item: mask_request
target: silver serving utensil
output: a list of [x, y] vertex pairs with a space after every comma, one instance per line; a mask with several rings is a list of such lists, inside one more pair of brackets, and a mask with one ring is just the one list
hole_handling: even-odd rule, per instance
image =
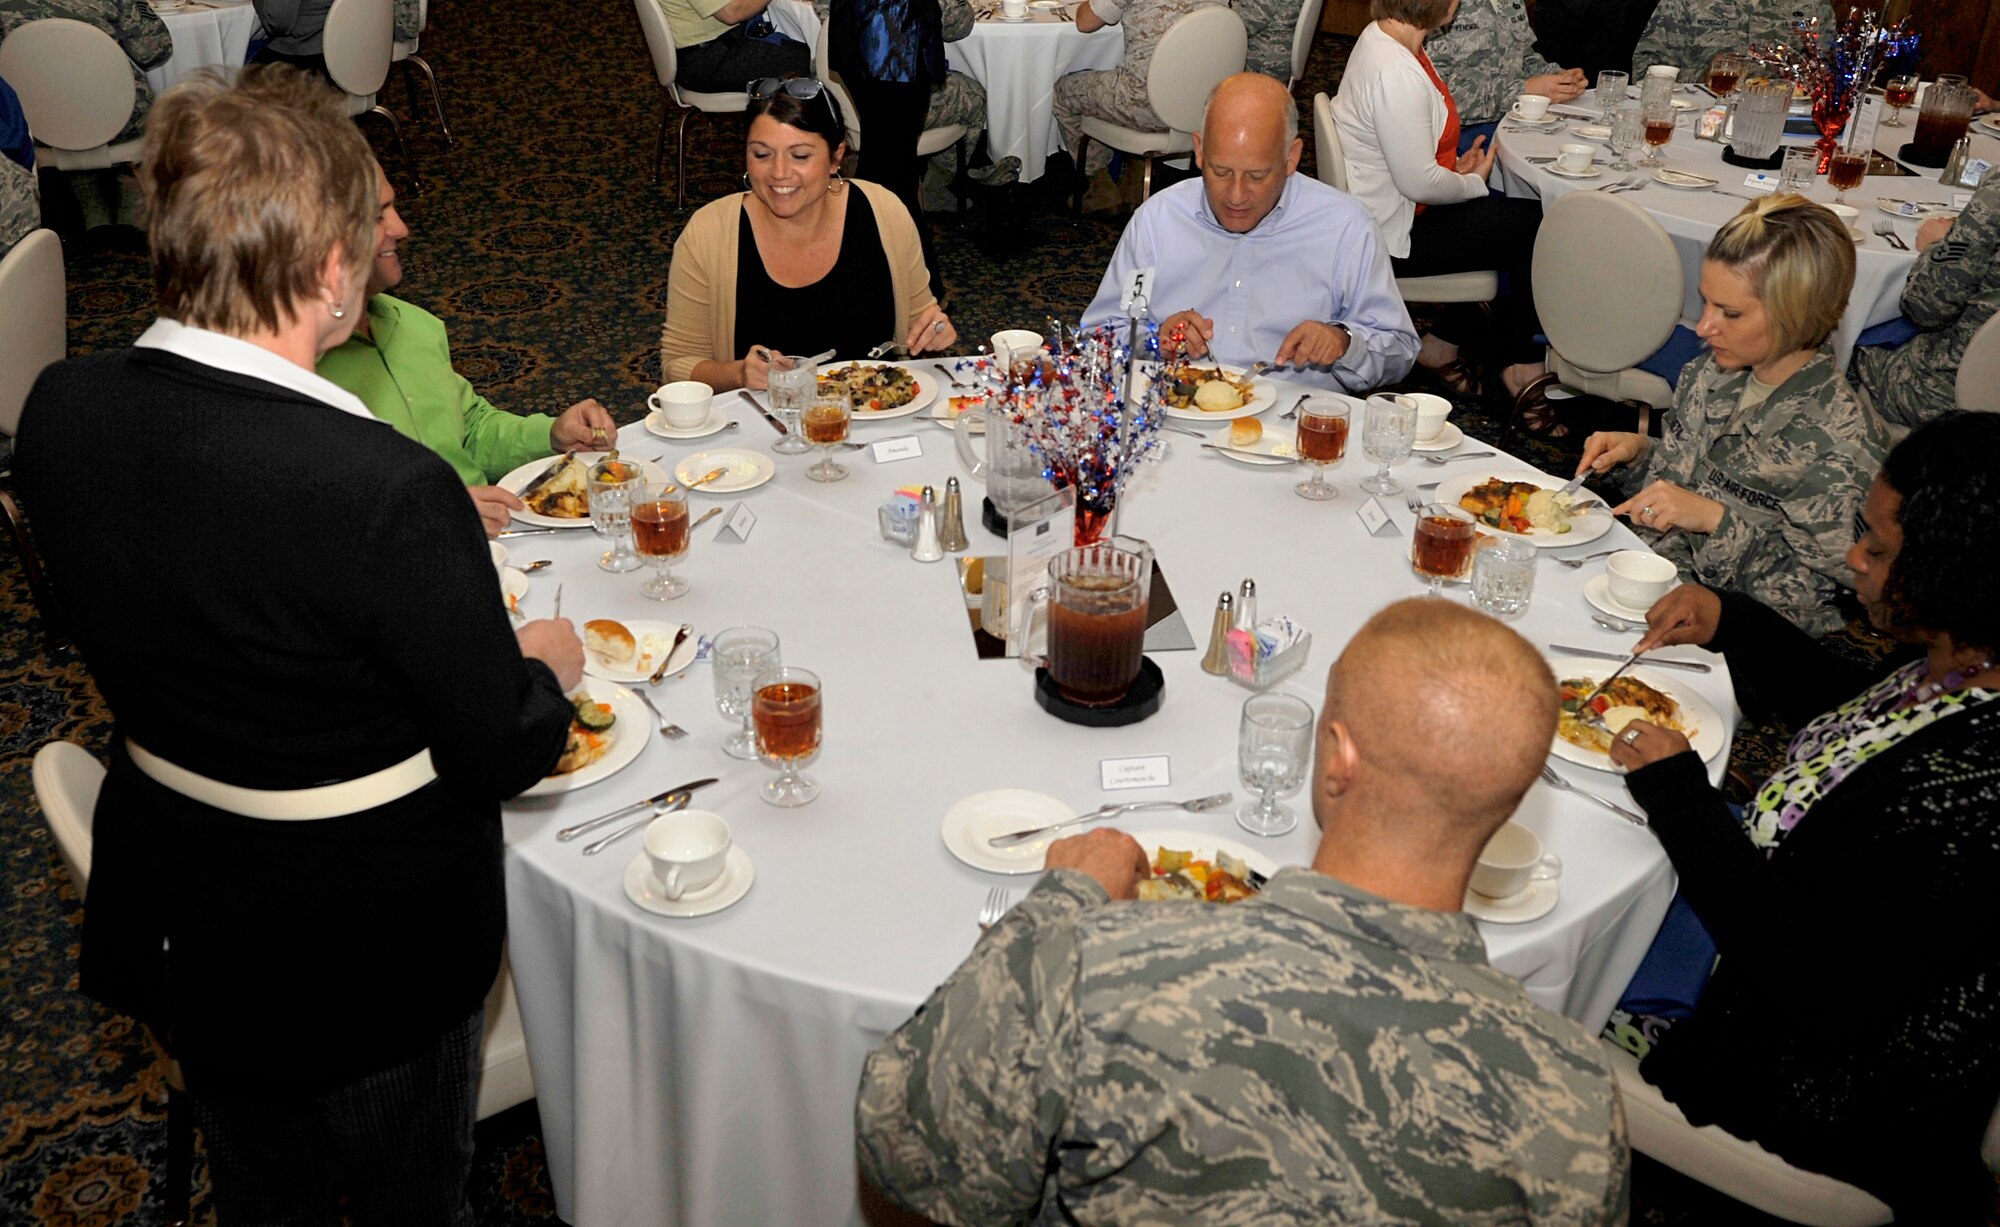
[[664, 805], [656, 807], [644, 817], [607, 835], [581, 849], [584, 856], [594, 856], [610, 844], [626, 835], [643, 828], [660, 816], [685, 809], [691, 800], [691, 793], [682, 793]]
[[638, 812], [642, 810], [666, 804], [679, 794], [689, 794], [698, 789], [717, 782], [716, 778], [710, 777], [694, 781], [665, 791], [651, 798], [638, 801], [585, 821], [559, 830], [555, 837], [558, 842], [568, 842], [583, 833], [603, 824]]
[[[1638, 662], [1644, 665], [1680, 669], [1694, 672], [1707, 673], [1712, 671], [1711, 666], [1704, 663], [1677, 660], [1654, 656], [1644, 656]], [[1599, 650], [1551, 643], [1547, 645], [1553, 650], [1579, 656], [1608, 660], [1624, 660], [1619, 654]]]
[[987, 842], [991, 847], [1009, 847], [1063, 828], [1099, 821], [1139, 810], [1154, 809], [1178, 809], [1190, 812], [1204, 812], [1228, 803], [1234, 795], [1226, 792], [1186, 801], [1147, 801], [1105, 805], [1096, 810], [1056, 823], [989, 838]]
[[1552, 787], [1560, 791], [1572, 793], [1591, 801], [1619, 815], [1628, 821], [1643, 827], [1648, 825], [1644, 817], [1618, 805], [1601, 796], [1573, 785], [1554, 770], [1553, 766], [1545, 763], [1541, 771], [1541, 778]]
[[665, 654], [660, 665], [648, 679], [648, 686], [658, 686], [665, 677], [674, 654], [692, 632], [692, 625], [684, 623], [679, 626], [674, 640]]
[[1430, 464], [1442, 466], [1456, 461], [1494, 457], [1496, 453], [1490, 450], [1450, 454], [1423, 452], [1413, 453]]
[[1244, 457], [1261, 461], [1270, 461], [1286, 464], [1298, 464], [1297, 458], [1271, 455], [1209, 443], [1202, 443], [1202, 448], [1224, 454]]

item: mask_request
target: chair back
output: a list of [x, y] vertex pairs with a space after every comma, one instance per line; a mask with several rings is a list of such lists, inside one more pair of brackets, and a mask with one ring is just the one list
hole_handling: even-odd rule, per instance
[[644, 38], [652, 61], [657, 81], [660, 86], [675, 93], [675, 102], [680, 102], [674, 85], [677, 72], [676, 50], [663, 12], [657, 0], [635, 0], [635, 7]]
[[839, 76], [830, 69], [828, 22], [821, 22], [812, 55], [812, 66], [815, 77], [822, 82], [839, 107], [846, 133], [848, 152], [858, 152], [861, 146], [861, 129], [857, 109]]
[[1324, 92], [1318, 92], [1313, 99], [1312, 123], [1315, 141], [1317, 176], [1321, 181], [1343, 192], [1347, 190], [1347, 175], [1344, 154], [1331, 109], [1331, 98]]
[[0, 359], [0, 429], [0, 433], [16, 436], [26, 396], [42, 369], [66, 356], [66, 286], [61, 244], [52, 230], [38, 229], [31, 232], [0, 260]]
[[391, 65], [394, 38], [393, 0], [333, 0], [325, 21], [322, 46], [328, 73], [335, 85], [349, 95], [360, 98], [371, 98], [379, 92], [386, 79]]
[[1295, 28], [1291, 52], [1291, 73], [1290, 84], [1293, 88], [1303, 78], [1312, 43], [1316, 33], [1323, 8], [1324, 0], [1306, 0], [1300, 12]]
[[2000, 412], [2000, 314], [1994, 314], [1975, 332], [1964, 353], [1956, 378], [1955, 397], [1959, 409]]
[[1669, 234], [1644, 209], [1621, 195], [1584, 191], [1567, 194], [1546, 212], [1535, 245], [1532, 268], [1535, 305], [1549, 346], [1569, 364], [1589, 373], [1613, 373], [1632, 368], [1662, 346], [1679, 318], [1683, 289], [1680, 259]]
[[34, 141], [51, 148], [76, 151], [97, 149], [110, 143], [130, 121], [137, 96], [130, 62], [122, 48], [107, 32], [85, 22], [50, 17], [21, 24], [0, 42], [0, 74], [16, 91]]
[[1147, 90], [1150, 105], [1172, 132], [1197, 133], [1208, 96], [1222, 80], [1243, 70], [1247, 46], [1247, 35], [1241, 18], [1231, 9], [1211, 5], [1196, 9], [1175, 20], [1158, 43], [1147, 73]]
[[85, 890], [91, 870], [94, 810], [105, 775], [105, 768], [78, 744], [54, 740], [40, 747], [32, 761], [32, 782], [41, 810], [80, 894]]

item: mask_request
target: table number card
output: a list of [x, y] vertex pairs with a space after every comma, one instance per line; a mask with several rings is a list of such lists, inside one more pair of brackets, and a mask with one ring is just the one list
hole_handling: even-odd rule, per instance
[[744, 503], [739, 501], [726, 515], [722, 527], [718, 530], [715, 540], [719, 542], [729, 541], [746, 542], [756, 522], [756, 514]]
[[921, 457], [923, 452], [920, 438], [914, 435], [879, 440], [871, 445], [874, 462], [880, 464]]
[[1106, 791], [1170, 786], [1170, 755], [1159, 755], [1104, 759], [1100, 761], [1101, 788]]
[[1397, 528], [1377, 499], [1370, 497], [1356, 511], [1357, 516], [1364, 525], [1371, 536], [1386, 537], [1399, 535]]

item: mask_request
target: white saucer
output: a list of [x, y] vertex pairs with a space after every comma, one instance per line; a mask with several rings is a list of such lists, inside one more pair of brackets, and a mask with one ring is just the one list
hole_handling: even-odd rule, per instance
[[1556, 906], [1559, 896], [1559, 880], [1533, 881], [1525, 890], [1503, 899], [1489, 899], [1467, 889], [1462, 909], [1477, 920], [1498, 924], [1517, 924], [1530, 922], [1548, 915]]
[[504, 602], [509, 609], [519, 609], [519, 603], [528, 593], [530, 586], [529, 577], [521, 570], [510, 566], [501, 568], [499, 573]]
[[1601, 144], [1608, 144], [1612, 131], [1610, 127], [1600, 124], [1579, 124], [1571, 126], [1570, 132], [1581, 139]]
[[1646, 622], [1647, 611], [1623, 604], [1610, 594], [1608, 574], [1601, 572], [1587, 581], [1583, 591], [1587, 601], [1601, 611], [1616, 617], [1635, 622]]
[[726, 428], [730, 420], [726, 411], [711, 408], [706, 419], [694, 427], [675, 427], [667, 425], [661, 415], [656, 412], [649, 413], [642, 423], [648, 432], [662, 438], [682, 440], [688, 440], [706, 437]]
[[717, 880], [701, 891], [686, 893], [679, 901], [669, 900], [658, 892], [658, 885], [652, 874], [650, 862], [644, 850], [637, 853], [625, 870], [623, 884], [626, 895], [642, 909], [659, 915], [677, 918], [691, 918], [709, 915], [727, 909], [746, 896], [754, 880], [754, 866], [740, 845], [731, 845], [723, 872]]
[[694, 453], [682, 459], [674, 468], [674, 475], [681, 483], [690, 483], [718, 466], [727, 470], [724, 476], [712, 482], [694, 488], [694, 492], [712, 495], [735, 493], [761, 486], [772, 479], [776, 471], [776, 463], [763, 453], [739, 449], [712, 449]]
[[1032, 18], [1032, 14], [1025, 13], [1018, 17], [1010, 17], [1003, 13], [997, 13], [994, 19], [1007, 24], [1019, 24], [1029, 22]]
[[1581, 172], [1573, 172], [1564, 170], [1556, 163], [1552, 162], [1543, 168], [1549, 173], [1563, 178], [1570, 179], [1586, 180], [1598, 177], [1603, 173], [1603, 168], [1594, 165]]
[[1000, 835], [1064, 821], [1082, 812], [1045, 793], [1022, 789], [999, 789], [972, 794], [955, 803], [944, 817], [941, 834], [947, 849], [963, 863], [987, 872], [1015, 875], [1041, 872], [1048, 844], [1084, 828], [1070, 828], [1005, 848], [994, 848], [986, 841]]
[[1560, 124], [1564, 121], [1561, 116], [1546, 114], [1541, 119], [1531, 119], [1520, 113], [1517, 105], [1509, 109], [1505, 117], [1508, 121], [1519, 124], [1538, 127]]
[[1456, 447], [1466, 439], [1463, 430], [1447, 420], [1442, 426], [1438, 435], [1427, 441], [1420, 441], [1413, 443], [1413, 450], [1424, 452], [1437, 452], [1448, 451]]

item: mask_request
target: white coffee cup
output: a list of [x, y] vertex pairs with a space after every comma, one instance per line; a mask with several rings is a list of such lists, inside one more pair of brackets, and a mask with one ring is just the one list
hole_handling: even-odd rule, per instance
[[1593, 159], [1594, 148], [1590, 145], [1578, 143], [1571, 143], [1560, 146], [1556, 164], [1563, 172], [1571, 174], [1581, 174], [1589, 170]]
[[1002, 9], [1003, 16], [1010, 21], [1016, 21], [1024, 19], [1027, 14], [1027, 0], [1003, 0]]
[[670, 427], [686, 429], [698, 426], [707, 419], [714, 391], [710, 385], [696, 381], [678, 381], [661, 386], [648, 397], [647, 405], [662, 416]]
[[656, 817], [645, 829], [643, 842], [655, 882], [666, 899], [674, 902], [712, 886], [722, 875], [731, 845], [731, 833], [728, 824], [715, 813], [699, 810], [685, 810]]
[[1623, 550], [1611, 555], [1606, 564], [1609, 591], [1613, 599], [1630, 609], [1647, 610], [1673, 587], [1678, 569], [1671, 561], [1652, 553], [1635, 550]]
[[1033, 331], [1024, 329], [1006, 329], [992, 335], [988, 340], [996, 361], [1004, 367], [1011, 368], [1014, 363], [1028, 358], [1039, 352], [1044, 342], [1043, 336]]
[[1525, 826], [1509, 820], [1496, 831], [1479, 855], [1470, 880], [1470, 888], [1473, 893], [1495, 900], [1510, 898], [1526, 890], [1535, 880], [1552, 880], [1560, 876], [1562, 865], [1560, 858], [1551, 853], [1545, 853], [1541, 839]]
[[1524, 93], [1516, 96], [1516, 111], [1521, 118], [1532, 120], [1540, 120], [1546, 115], [1551, 104], [1551, 98], [1538, 94]]
[[496, 571], [505, 567], [509, 554], [507, 547], [497, 542], [489, 542], [489, 556]]
[[1859, 210], [1852, 206], [1838, 203], [1828, 203], [1823, 206], [1835, 214], [1840, 220], [1843, 226], [1851, 235], [1855, 233], [1855, 224], [1859, 215]]
[[1671, 80], [1678, 80], [1678, 67], [1671, 65], [1657, 64], [1649, 67], [1646, 76]]
[[1440, 396], [1426, 393], [1402, 393], [1402, 399], [1414, 403], [1417, 410], [1415, 439], [1420, 442], [1431, 441], [1439, 435], [1453, 407], [1450, 401]]

